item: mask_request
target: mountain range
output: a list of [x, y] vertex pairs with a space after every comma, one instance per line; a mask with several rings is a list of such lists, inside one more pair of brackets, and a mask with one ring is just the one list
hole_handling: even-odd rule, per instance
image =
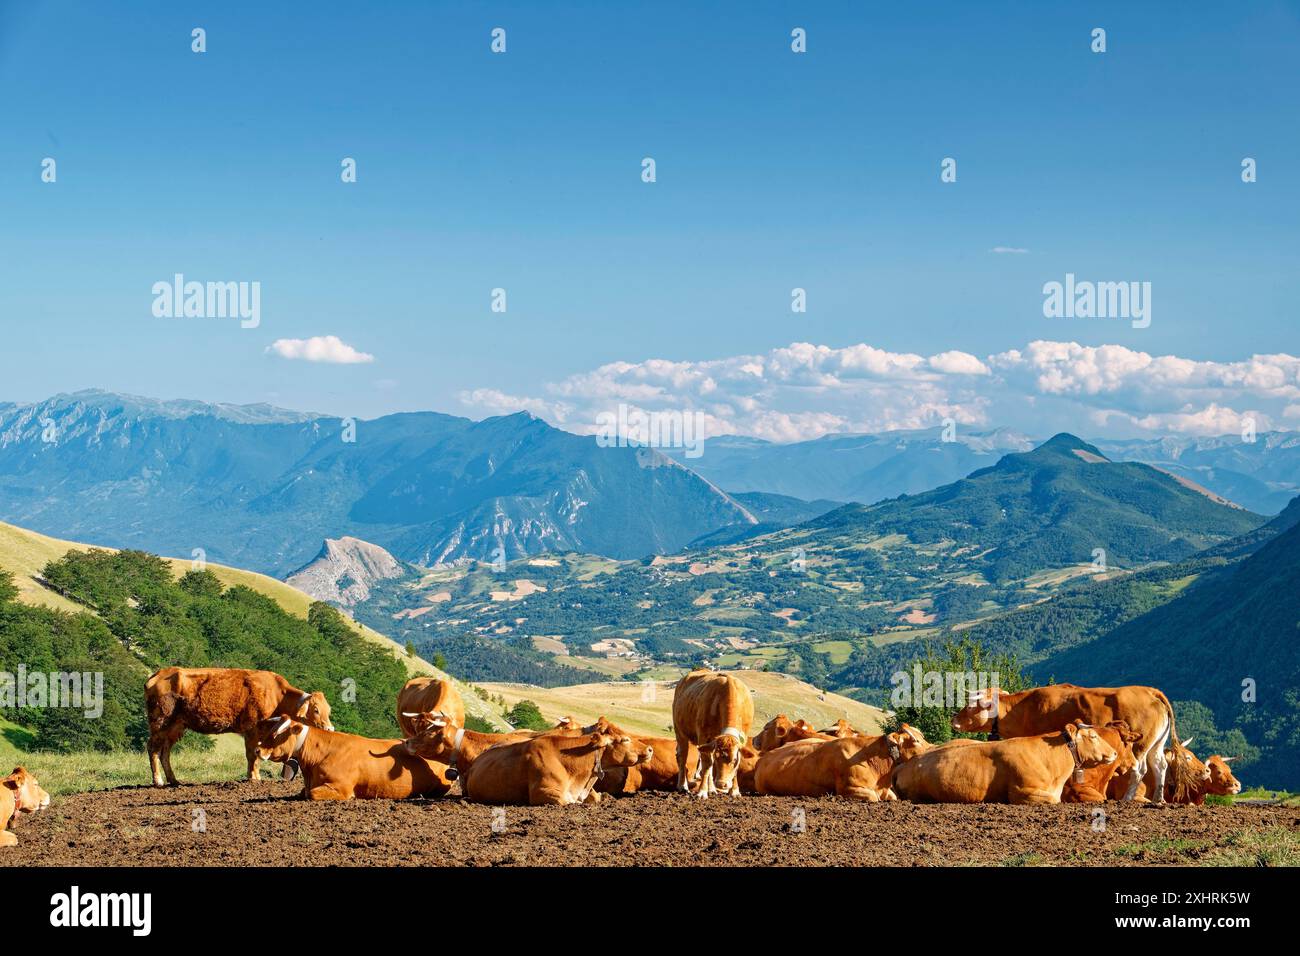
[[165, 402], [89, 390], [33, 404], [0, 406], [0, 518], [52, 535], [173, 555], [195, 554], [282, 577], [303, 567], [327, 538], [354, 537], [380, 545], [402, 560], [432, 566], [467, 559], [497, 562], [549, 550], [575, 550], [625, 558], [675, 551], [698, 537], [725, 527], [754, 525], [759, 519], [727, 493], [651, 448], [600, 448], [595, 440], [560, 431], [524, 412], [480, 421], [433, 413], [397, 414], [356, 422], [260, 407]]

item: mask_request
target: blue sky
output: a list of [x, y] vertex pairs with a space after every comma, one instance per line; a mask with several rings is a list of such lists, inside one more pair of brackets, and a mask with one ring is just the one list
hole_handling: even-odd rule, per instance
[[[1300, 380], [1296, 328], [1300, 139], [1296, 119], [1300, 17], [1295, 3], [1067, 4], [582, 4], [434, 3], [271, 5], [0, 3], [0, 322], [0, 400], [31, 400], [90, 386], [149, 395], [274, 404], [364, 417], [411, 408], [481, 416], [524, 406], [579, 432], [610, 402], [706, 409], [716, 429], [787, 439], [838, 430], [920, 426], [950, 415], [971, 426], [1070, 427], [1084, 434], [1231, 431], [1248, 412], [1267, 427], [1300, 428]], [[153, 317], [151, 285], [180, 271], [189, 279], [261, 282], [262, 323]], [[1044, 318], [1042, 286], [1069, 273], [1091, 280], [1151, 282], [1153, 322]], [[291, 360], [266, 350], [278, 340], [332, 335], [375, 360], [355, 365]], [[340, 183], [341, 158], [357, 159], [358, 183]], [[791, 28], [807, 29], [808, 53], [790, 52]], [[490, 53], [491, 28], [507, 29], [507, 53]], [[958, 182], [940, 183], [942, 158], [957, 158]], [[807, 289], [808, 312], [790, 312], [791, 288]], [[1241, 183], [1240, 161], [1257, 159], [1259, 182]], [[507, 289], [508, 312], [489, 311], [492, 288]], [[190, 52], [193, 27], [207, 29], [207, 53]], [[1092, 28], [1107, 29], [1107, 52], [1090, 52]], [[39, 180], [45, 156], [57, 159], [57, 183]], [[656, 158], [658, 182], [640, 181], [644, 156]], [[984, 371], [969, 371], [948, 352], [972, 356]]]

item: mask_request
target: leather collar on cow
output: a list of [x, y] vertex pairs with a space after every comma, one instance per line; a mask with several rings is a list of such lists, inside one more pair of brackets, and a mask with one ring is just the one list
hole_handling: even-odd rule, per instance
[[1083, 775], [1083, 770], [1077, 747], [1076, 740], [1063, 730], [1062, 735], [1071, 754], [1074, 764], [1074, 769], [1073, 774], [1076, 781], [1081, 782]]
[[747, 740], [746, 735], [740, 730], [733, 726], [727, 726], [720, 732], [719, 736], [734, 736], [742, 747], [746, 744]]
[[999, 730], [999, 714], [995, 711], [991, 724], [991, 731], [989, 735], [989, 741], [997, 741], [1002, 739]]
[[460, 727], [456, 733], [453, 742], [453, 751], [449, 762], [447, 774], [448, 779], [454, 780], [458, 778], [461, 772], [458, 766], [461, 749], [465, 734], [465, 727]]

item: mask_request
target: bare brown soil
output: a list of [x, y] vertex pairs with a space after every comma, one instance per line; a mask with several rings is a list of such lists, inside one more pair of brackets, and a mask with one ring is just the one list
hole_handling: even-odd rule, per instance
[[[644, 793], [581, 807], [504, 808], [504, 832], [493, 832], [493, 807], [449, 799], [432, 801], [316, 803], [295, 799], [299, 784], [262, 781], [156, 789], [138, 786], [59, 797], [48, 810], [23, 819], [17, 829], [20, 845], [0, 851], [0, 866], [50, 865], [125, 866], [211, 865], [535, 865], [558, 866], [629, 865], [992, 865], [997, 864], [1138, 865], [1194, 863], [1245, 830], [1280, 826], [1295, 833], [1300, 826], [1300, 808], [1248, 806], [1154, 807], [1109, 803], [1104, 832], [1093, 830], [1090, 805], [1039, 806], [867, 804], [844, 800], [758, 797], [696, 801], [684, 795]], [[802, 811], [807, 828], [797, 833], [798, 810]]]

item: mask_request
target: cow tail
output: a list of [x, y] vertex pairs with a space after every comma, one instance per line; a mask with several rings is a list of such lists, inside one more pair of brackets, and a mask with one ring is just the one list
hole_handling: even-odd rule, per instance
[[1179, 758], [1188, 751], [1179, 739], [1176, 731], [1175, 716], [1172, 705], [1163, 692], [1157, 691], [1161, 702], [1167, 710], [1170, 732], [1169, 738], [1174, 756], [1171, 766], [1167, 769], [1167, 773], [1172, 775], [1174, 802], [1181, 803], [1190, 799], [1194, 788], [1194, 782], [1191, 777], [1190, 762]]

